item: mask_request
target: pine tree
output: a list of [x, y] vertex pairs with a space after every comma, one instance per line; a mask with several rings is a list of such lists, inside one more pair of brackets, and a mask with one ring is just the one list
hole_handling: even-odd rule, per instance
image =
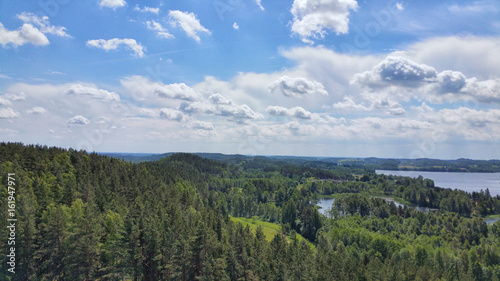
[[69, 235], [66, 241], [66, 245], [68, 252], [62, 261], [65, 266], [66, 275], [73, 280], [94, 280], [100, 267], [99, 259], [101, 250], [99, 246], [99, 242], [103, 233], [101, 219], [93, 202], [85, 204], [78, 198], [73, 204], [69, 210], [71, 216], [70, 220]]
[[65, 275], [63, 269], [64, 268], [63, 259], [67, 253], [66, 245], [67, 235], [67, 225], [69, 218], [69, 211], [66, 206], [50, 204], [42, 214], [41, 222], [39, 227], [40, 231], [40, 245], [38, 249], [35, 253], [34, 258], [37, 263], [38, 271], [37, 276], [38, 276], [45, 280], [53, 280], [64, 279]]

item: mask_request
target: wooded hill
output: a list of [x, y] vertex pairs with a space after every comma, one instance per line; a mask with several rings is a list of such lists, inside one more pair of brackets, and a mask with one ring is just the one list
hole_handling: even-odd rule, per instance
[[[193, 153], [203, 158], [221, 161], [235, 165], [256, 159], [265, 159], [266, 162], [270, 162], [292, 164], [320, 169], [328, 169], [337, 166], [341, 166], [353, 168], [359, 168], [372, 171], [379, 170], [400, 170], [423, 171], [458, 172], [500, 172], [500, 160], [481, 160], [465, 159], [447, 160], [423, 158], [415, 159], [403, 159], [381, 158], [369, 157], [371, 158], [350, 158], [328, 157], [309, 157], [287, 156], [259, 156], [229, 155], [217, 153]], [[126, 154], [116, 153], [102, 153], [105, 155], [134, 163], [150, 161], [156, 161], [174, 154], [175, 153], [155, 154], [140, 154], [130, 153]]]
[[[160, 160], [135, 164], [95, 153], [12, 143], [0, 143], [0, 254], [3, 258], [0, 275], [0, 280], [500, 280], [500, 222], [488, 226], [480, 216], [500, 213], [500, 198], [490, 196], [487, 191], [473, 194], [435, 188], [430, 180], [377, 175], [359, 167], [355, 169], [336, 165], [321, 169], [304, 164], [255, 158], [232, 164], [203, 158], [190, 154], [173, 154]], [[8, 233], [7, 223], [8, 173], [15, 173], [16, 191], [16, 258], [15, 275], [7, 271]], [[382, 194], [401, 197], [416, 203], [437, 207], [441, 210], [427, 214], [407, 207], [397, 207], [369, 194]], [[280, 233], [268, 242], [261, 226], [254, 229], [236, 222], [232, 218], [243, 217], [281, 225]], [[330, 218], [320, 215], [314, 202], [322, 195], [345, 194], [336, 200], [331, 213], [336, 217]], [[306, 240], [299, 241], [294, 234], [301, 234]]]

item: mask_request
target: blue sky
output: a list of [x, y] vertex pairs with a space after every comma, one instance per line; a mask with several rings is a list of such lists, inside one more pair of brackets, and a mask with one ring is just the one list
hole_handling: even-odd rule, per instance
[[176, 151], [238, 153], [242, 154], [422, 158], [500, 158], [500, 1], [399, 1], [309, 0], [272, 1], [264, 0], [167, 1], [98, 0], [86, 1], [41, 0], [43, 1], [0, 2], [0, 140], [51, 145], [104, 152], [165, 152]]

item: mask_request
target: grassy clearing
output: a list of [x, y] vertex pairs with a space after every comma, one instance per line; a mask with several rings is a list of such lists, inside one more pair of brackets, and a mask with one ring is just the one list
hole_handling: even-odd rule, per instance
[[253, 219], [240, 217], [230, 217], [230, 218], [233, 222], [240, 223], [244, 226], [246, 227], [248, 225], [251, 231], [255, 234], [256, 229], [260, 225], [262, 228], [267, 241], [271, 241], [274, 237], [275, 235], [280, 233], [279, 230], [279, 225], [271, 223]]
[[[248, 225], [251, 230], [254, 234], [259, 224], [262, 228], [267, 241], [271, 241], [277, 234], [281, 235], [281, 228], [278, 224], [267, 222], [252, 218], [236, 217], [229, 217], [233, 222], [240, 223], [244, 226]], [[310, 247], [314, 248], [315, 246], [301, 235], [296, 233], [296, 239], [300, 243], [303, 239]], [[287, 235], [288, 240], [291, 242], [295, 239], [292, 235]]]

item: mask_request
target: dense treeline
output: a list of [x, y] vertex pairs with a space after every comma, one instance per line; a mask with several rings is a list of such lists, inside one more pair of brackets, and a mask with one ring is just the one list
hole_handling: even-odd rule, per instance
[[416, 178], [388, 175], [379, 175], [371, 173], [367, 173], [356, 181], [308, 181], [303, 185], [307, 189], [322, 195], [329, 195], [341, 193], [366, 193], [379, 194], [398, 197], [414, 205], [458, 213], [464, 216], [469, 217], [476, 215], [483, 216], [500, 213], [500, 196], [492, 197], [488, 190], [470, 193], [456, 189], [454, 190], [435, 187], [433, 181], [428, 179], [424, 179], [420, 176]]
[[[489, 227], [480, 217], [468, 218], [458, 213], [438, 212], [427, 214], [408, 208], [396, 208], [394, 204], [360, 195], [348, 196], [337, 199], [330, 218], [320, 215], [313, 203], [319, 194], [346, 192], [358, 193], [376, 187], [396, 193], [402, 185], [404, 191], [416, 180], [401, 178], [380, 178], [369, 174], [357, 180], [346, 168], [323, 170], [305, 166], [261, 162], [234, 165], [187, 154], [175, 154], [158, 161], [135, 164], [93, 153], [12, 143], [0, 143], [0, 216], [0, 254], [3, 258], [0, 275], [2, 280], [295, 280], [500, 280], [500, 221]], [[7, 273], [7, 173], [15, 173], [16, 187], [16, 274]], [[249, 228], [232, 222], [230, 216], [254, 217], [282, 225], [282, 232], [301, 234], [316, 246], [278, 235], [267, 242], [260, 227], [254, 234]], [[471, 202], [486, 202], [492, 198], [483, 192]], [[307, 178], [323, 176], [332, 180], [312, 182]], [[415, 187], [436, 190], [423, 181]], [[428, 199], [434, 203], [441, 191], [437, 195]]]

